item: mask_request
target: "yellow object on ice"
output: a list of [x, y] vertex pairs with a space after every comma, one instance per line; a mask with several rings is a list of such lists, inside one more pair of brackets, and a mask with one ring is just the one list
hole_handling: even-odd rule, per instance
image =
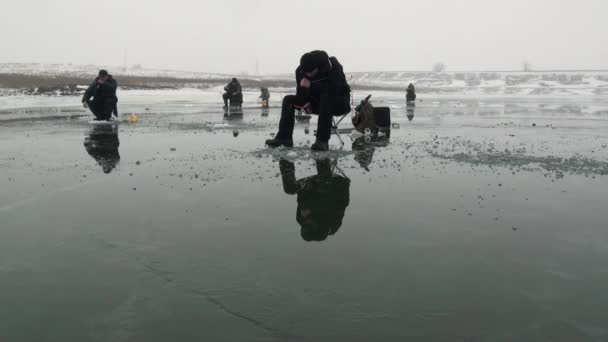
[[127, 120], [130, 123], [137, 123], [139, 119], [138, 118], [135, 114], [133, 114], [129, 116]]

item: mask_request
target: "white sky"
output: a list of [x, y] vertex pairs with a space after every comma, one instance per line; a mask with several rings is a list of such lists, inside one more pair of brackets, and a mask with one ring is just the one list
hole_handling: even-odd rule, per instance
[[538, 69], [608, 69], [608, 0], [557, 1], [553, 0], [374, 0], [367, 1], [293, 0], [96, 0], [2, 0], [0, 12], [0, 62], [26, 62], [122, 65], [126, 48], [128, 64], [177, 69], [229, 73], [254, 72], [256, 57], [260, 62], [261, 73], [293, 72], [302, 53], [315, 49], [323, 49], [336, 56], [348, 71], [398, 70], [430, 70], [435, 62], [442, 61], [452, 70], [520, 69], [525, 59]]

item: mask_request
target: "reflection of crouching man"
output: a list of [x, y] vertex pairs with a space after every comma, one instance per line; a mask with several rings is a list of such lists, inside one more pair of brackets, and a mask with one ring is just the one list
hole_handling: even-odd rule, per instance
[[330, 235], [334, 235], [341, 226], [345, 211], [349, 203], [349, 194], [350, 180], [342, 176], [332, 174], [331, 167], [329, 159], [316, 160], [317, 175], [301, 179], [296, 181], [295, 174], [295, 164], [286, 160], [280, 160], [279, 164], [285, 193], [290, 194], [297, 194], [297, 208], [296, 219], [301, 227], [301, 236], [306, 241], [323, 241]]
[[83, 106], [90, 109], [95, 116], [95, 120], [110, 120], [113, 112], [114, 116], [118, 116], [117, 105], [118, 100], [116, 95], [117, 85], [116, 81], [113, 78], [106, 70], [100, 70], [98, 76], [85, 92], [85, 93], [82, 99]]
[[89, 155], [93, 157], [102, 168], [103, 172], [107, 174], [111, 172], [118, 164], [120, 160], [119, 147], [120, 144], [118, 134], [118, 127], [111, 125], [94, 125], [93, 127], [84, 141], [84, 146]]

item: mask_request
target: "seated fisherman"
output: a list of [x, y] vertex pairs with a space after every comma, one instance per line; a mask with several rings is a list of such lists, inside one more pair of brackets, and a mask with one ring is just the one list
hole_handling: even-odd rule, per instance
[[328, 143], [331, 135], [332, 116], [339, 116], [350, 112], [350, 87], [347, 82], [341, 65], [335, 57], [330, 58], [326, 52], [317, 50], [305, 54], [301, 57], [300, 64], [295, 73], [297, 86], [295, 95], [288, 95], [283, 99], [281, 116], [278, 133], [274, 138], [266, 141], [266, 145], [273, 147], [285, 146], [292, 147], [293, 143], [292, 135], [295, 123], [295, 109], [302, 109], [309, 113], [318, 114], [318, 119], [316, 140], [310, 149], [318, 151], [325, 151], [329, 149]]
[[240, 106], [242, 103], [242, 89], [240, 84], [236, 78], [232, 78], [231, 82], [224, 87], [225, 93], [223, 94], [224, 108], [228, 108], [228, 102], [230, 99], [230, 106]]
[[406, 100], [408, 103], [413, 102], [416, 100], [416, 96], [414, 84], [410, 83], [407, 88], [406, 93]]

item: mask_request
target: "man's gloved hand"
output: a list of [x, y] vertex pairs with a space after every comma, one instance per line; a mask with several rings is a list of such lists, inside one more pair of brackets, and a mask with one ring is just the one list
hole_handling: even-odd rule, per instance
[[82, 102], [84, 108], [89, 108], [89, 106], [87, 102], [85, 101]]
[[303, 111], [308, 114], [311, 114], [312, 112], [312, 108], [310, 102], [307, 103], [301, 106], [294, 105], [294, 108], [299, 111]]
[[310, 102], [306, 103], [303, 107], [302, 105], [302, 110], [306, 111], [305, 112], [305, 113], [310, 114], [312, 113], [312, 108]]
[[306, 78], [303, 78], [300, 83], [300, 85], [301, 87], [306, 89], [310, 88], [311, 84], [310, 80]]

